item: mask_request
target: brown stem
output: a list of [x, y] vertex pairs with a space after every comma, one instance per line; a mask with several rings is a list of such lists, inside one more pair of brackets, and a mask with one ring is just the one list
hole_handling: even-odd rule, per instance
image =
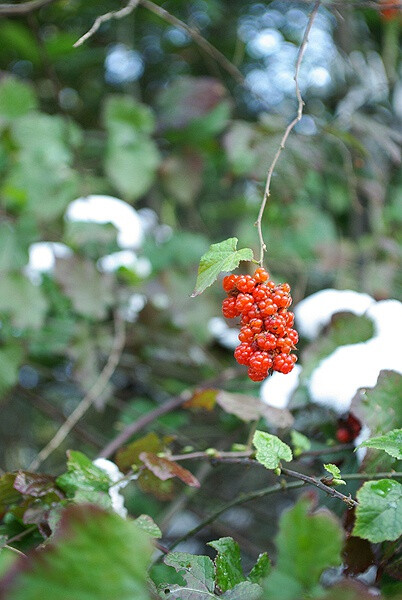
[[308, 21], [300, 48], [298, 54], [296, 62], [294, 79], [296, 88], [296, 95], [298, 102], [298, 107], [297, 114], [287, 127], [281, 140], [279, 147], [269, 168], [263, 198], [255, 225], [257, 228], [260, 246], [260, 250], [259, 265], [263, 265], [264, 254], [267, 248], [263, 238], [262, 229], [262, 219], [267, 201], [270, 195], [270, 189], [271, 181], [275, 167], [282, 151], [291, 132], [295, 125], [301, 120], [302, 116], [304, 103], [300, 91], [298, 78], [301, 64], [308, 41], [308, 37], [322, 0], [316, 0]]
[[[114, 454], [118, 449], [134, 435], [143, 429], [161, 416], [170, 412], [178, 408], [191, 398], [192, 394], [189, 390], [185, 390], [182, 394], [169, 400], [160, 406], [151, 411], [129, 425], [111, 441], [106, 446], [100, 453], [99, 457], [107, 458]], [[235, 372], [234, 369], [228, 369], [219, 376], [203, 383], [198, 389], [205, 389], [222, 382], [233, 377]]]

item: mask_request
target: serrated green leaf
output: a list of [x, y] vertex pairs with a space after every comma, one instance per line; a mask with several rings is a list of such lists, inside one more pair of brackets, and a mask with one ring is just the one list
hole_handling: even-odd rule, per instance
[[107, 492], [112, 483], [107, 474], [101, 469], [92, 463], [92, 461], [81, 452], [71, 450], [68, 451], [67, 472], [63, 474], [56, 479], [57, 484], [69, 497], [73, 497], [78, 490], [83, 490], [103, 492]]
[[180, 552], [176, 552], [166, 556], [164, 560], [165, 564], [174, 568], [182, 576], [185, 581], [185, 586], [177, 585], [163, 585], [164, 597], [169, 600], [206, 600], [211, 598], [215, 599], [214, 588], [214, 566], [210, 558], [203, 556], [197, 556]]
[[357, 493], [357, 498], [359, 503], [356, 509], [356, 519], [353, 531], [353, 535], [361, 537], [375, 543], [381, 542], [387, 540], [391, 541], [396, 539], [402, 535], [402, 484], [394, 480], [388, 479], [384, 479], [377, 481], [369, 481], [364, 484]]
[[402, 459], [402, 429], [395, 429], [381, 436], [375, 437], [365, 441], [358, 446], [360, 447], [366, 447], [380, 449], [385, 451], [391, 456], [400, 460]]
[[36, 600], [40, 598], [56, 598], [60, 600], [110, 600], [114, 598], [121, 600], [149, 600], [150, 596], [147, 590], [147, 569], [152, 551], [151, 539], [132, 522], [128, 522], [115, 514], [106, 512], [94, 506], [78, 505], [65, 510], [53, 539], [53, 543], [40, 551], [32, 553], [28, 560], [24, 557], [13, 571], [12, 576], [1, 582], [0, 587], [9, 600]]
[[271, 569], [271, 562], [266, 551], [265, 553], [260, 554], [255, 565], [251, 570], [247, 578], [249, 580], [254, 583], [260, 583], [266, 577], [267, 577]]
[[135, 524], [149, 535], [155, 538], [162, 538], [162, 533], [160, 529], [154, 521], [149, 515], [143, 514], [134, 520]]
[[264, 600], [299, 600], [317, 587], [321, 575], [325, 568], [341, 565], [341, 552], [343, 544], [343, 529], [333, 514], [325, 510], [311, 514], [312, 500], [305, 496], [300, 498], [294, 507], [282, 514], [279, 525], [279, 531], [276, 541], [278, 552], [277, 564], [266, 580]]
[[211, 245], [209, 250], [201, 257], [196, 284], [192, 297], [194, 297], [200, 294], [215, 281], [221, 272], [229, 272], [235, 269], [239, 266], [240, 261], [251, 261], [253, 257], [252, 249], [246, 248], [236, 251], [238, 240], [237, 238], [230, 238], [219, 243]]
[[257, 430], [254, 435], [253, 440], [253, 444], [257, 450], [256, 455], [256, 460], [268, 469], [275, 469], [279, 466], [281, 459], [290, 462], [293, 458], [292, 452], [289, 446], [280, 440], [277, 436], [261, 431]]
[[341, 477], [341, 473], [339, 468], [335, 465], [331, 463], [327, 464], [325, 464], [323, 465], [326, 471], [327, 471], [336, 479], [340, 478]]
[[216, 583], [223, 592], [227, 591], [246, 579], [242, 572], [240, 550], [239, 545], [230, 537], [225, 537], [218, 540], [207, 543], [215, 549], [218, 553], [215, 559], [215, 573]]

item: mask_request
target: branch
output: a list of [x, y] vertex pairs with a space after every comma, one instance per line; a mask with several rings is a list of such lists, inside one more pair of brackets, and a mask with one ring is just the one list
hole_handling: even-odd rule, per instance
[[39, 453], [37, 457], [32, 463], [29, 468], [31, 470], [36, 470], [44, 460], [46, 460], [54, 450], [56, 450], [87, 411], [98, 397], [104, 390], [115, 370], [121, 357], [125, 342], [125, 332], [124, 323], [120, 316], [116, 315], [115, 320], [115, 336], [111, 353], [107, 362], [96, 381], [75, 409], [69, 416], [50, 441]]
[[[129, 425], [111, 441], [107, 445], [100, 453], [98, 457], [108, 458], [112, 455], [126, 442], [134, 435], [143, 429], [161, 416], [170, 412], [178, 408], [191, 398], [192, 394], [190, 390], [186, 390], [178, 396], [171, 399], [143, 416]], [[198, 386], [198, 389], [205, 389], [234, 377], [235, 369], [227, 369], [218, 376], [210, 380], [205, 381], [202, 385]]]
[[214, 46], [203, 37], [198, 31], [176, 17], [160, 6], [149, 0], [140, 0], [141, 5], [148, 10], [172, 25], [180, 28], [187, 32], [197, 45], [216, 61], [220, 66], [232, 76], [234, 80], [241, 85], [247, 87], [245, 79], [240, 70], [230, 61]]
[[0, 15], [8, 16], [19, 15], [25, 15], [30, 13], [52, 3], [57, 0], [33, 0], [30, 2], [26, 2], [19, 4], [0, 4]]
[[75, 42], [73, 46], [77, 47], [81, 46], [84, 42], [95, 34], [99, 29], [102, 24], [109, 21], [113, 19], [120, 19], [125, 17], [135, 10], [139, 3], [139, 0], [129, 0], [126, 6], [119, 10], [110, 12], [99, 16], [95, 21], [90, 29], [81, 37]]
[[214, 512], [195, 527], [179, 538], [174, 543], [169, 546], [169, 552], [180, 543], [195, 535], [206, 526], [215, 520], [224, 512], [233, 507], [246, 502], [282, 491], [300, 488], [304, 486], [303, 482], [286, 483], [284, 480], [280, 483], [267, 487], [247, 493], [242, 493], [236, 498], [222, 505], [219, 509]]
[[280, 145], [269, 168], [263, 198], [256, 223], [260, 245], [260, 254], [259, 263], [262, 267], [263, 263], [264, 253], [267, 249], [263, 238], [262, 229], [262, 219], [266, 204], [270, 194], [270, 188], [272, 176], [276, 165], [281, 153], [284, 148], [289, 135], [296, 124], [301, 121], [304, 103], [300, 91], [298, 78], [301, 64], [308, 41], [308, 37], [321, 2], [321, 0], [316, 0], [315, 4], [309, 18], [298, 54], [296, 63], [294, 79], [296, 88], [296, 95], [298, 102], [298, 108], [296, 117], [289, 123], [281, 140]]
[[314, 478], [304, 474], [288, 469], [281, 467], [281, 470], [284, 475], [301, 480], [308, 484], [316, 487], [328, 495], [338, 499], [344, 502], [350, 508], [356, 507], [359, 503], [350, 496], [346, 496], [338, 491], [334, 488], [329, 486]]

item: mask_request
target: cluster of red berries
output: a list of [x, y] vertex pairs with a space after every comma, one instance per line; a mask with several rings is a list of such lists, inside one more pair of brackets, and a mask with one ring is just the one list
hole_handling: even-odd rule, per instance
[[297, 359], [291, 352], [295, 347], [298, 341], [298, 332], [292, 328], [294, 321], [294, 313], [287, 311], [292, 301], [290, 294], [290, 286], [286, 283], [278, 285], [269, 280], [269, 275], [265, 269], [259, 267], [255, 272], [253, 278], [249, 275], [228, 275], [223, 280], [223, 288], [229, 296], [223, 300], [222, 307], [223, 316], [227, 318], [241, 317], [241, 328], [239, 336], [240, 344], [236, 349], [234, 355], [238, 363], [248, 366], [248, 376], [254, 381], [262, 381], [273, 371], [278, 371], [285, 374], [292, 370]]

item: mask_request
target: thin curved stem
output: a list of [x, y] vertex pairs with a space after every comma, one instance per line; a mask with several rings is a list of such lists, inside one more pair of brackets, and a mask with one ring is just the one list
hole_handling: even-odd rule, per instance
[[300, 48], [298, 54], [296, 62], [294, 79], [296, 88], [296, 95], [298, 102], [298, 107], [296, 116], [288, 125], [281, 140], [279, 147], [269, 168], [263, 197], [256, 223], [255, 224], [257, 228], [260, 246], [259, 265], [263, 265], [264, 254], [267, 248], [262, 233], [262, 220], [267, 201], [270, 195], [270, 189], [272, 176], [281, 153], [291, 132], [297, 123], [301, 120], [303, 111], [304, 102], [300, 91], [299, 82], [299, 72], [303, 57], [307, 46], [309, 34], [321, 3], [321, 0], [316, 0], [308, 21]]

